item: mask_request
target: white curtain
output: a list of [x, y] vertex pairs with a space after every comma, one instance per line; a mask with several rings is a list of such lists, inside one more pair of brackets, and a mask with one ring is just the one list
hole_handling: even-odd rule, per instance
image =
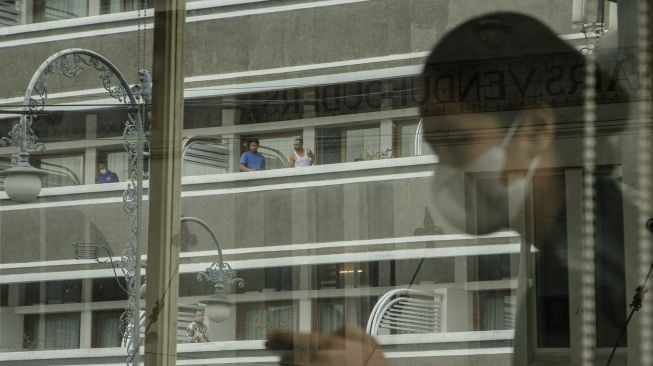
[[120, 312], [112, 311], [106, 312], [98, 312], [96, 315], [97, 319], [96, 324], [97, 329], [95, 329], [96, 341], [95, 347], [120, 347], [120, 343], [122, 338], [122, 334], [120, 331]]
[[109, 170], [117, 174], [120, 181], [127, 181], [129, 178], [129, 163], [127, 153], [123, 151], [118, 152], [111, 152], [107, 154], [107, 166]]
[[482, 311], [481, 330], [499, 330], [514, 329], [514, 310], [515, 296], [497, 296], [495, 297], [488, 297], [482, 300]]
[[45, 333], [42, 339], [43, 349], [74, 349], [79, 348], [80, 334], [80, 313], [73, 313], [71, 314], [65, 313], [63, 314], [48, 314], [45, 318]]

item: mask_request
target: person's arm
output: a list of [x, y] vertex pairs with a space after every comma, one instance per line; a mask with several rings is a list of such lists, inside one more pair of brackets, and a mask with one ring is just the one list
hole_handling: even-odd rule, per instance
[[257, 170], [255, 169], [246, 167], [243, 163], [240, 163], [240, 167], [239, 168], [240, 172], [249, 172]]
[[240, 158], [240, 164], [239, 168], [240, 172], [247, 172], [254, 171], [256, 170], [248, 167], [247, 166], [247, 158], [246, 153], [243, 153]]
[[315, 165], [316, 163], [316, 159], [314, 154], [311, 149], [306, 149], [306, 152], [310, 159], [310, 165]]
[[295, 154], [293, 153], [292, 152], [289, 158], [289, 166], [291, 167], [295, 167]]

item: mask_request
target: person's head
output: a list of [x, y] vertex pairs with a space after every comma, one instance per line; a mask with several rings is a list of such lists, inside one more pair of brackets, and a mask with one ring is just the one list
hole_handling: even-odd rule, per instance
[[204, 310], [202, 309], [197, 309], [195, 313], [195, 320], [198, 321], [203, 321], [204, 319]]
[[249, 151], [253, 152], [257, 152], [259, 145], [259, 140], [257, 139], [250, 139], [248, 143], [248, 145]]
[[107, 165], [106, 163], [99, 163], [98, 165], [98, 169], [101, 174], [106, 174], [108, 170]]
[[303, 139], [301, 138], [295, 138], [294, 143], [293, 141], [293, 146], [296, 151], [301, 151], [302, 148], [303, 150]]
[[[543, 165], [559, 166], [568, 150], [563, 154], [557, 139], [561, 137], [583, 137], [583, 103], [585, 80], [585, 59], [581, 54], [539, 21], [527, 16], [514, 13], [495, 13], [472, 19], [456, 27], [441, 39], [428, 57], [420, 78], [418, 102], [423, 124], [424, 137], [438, 156], [440, 164], [436, 178], [439, 192], [442, 188], [457, 191], [440, 194], [447, 203], [440, 206], [457, 206], [459, 211], [465, 211], [465, 188], [460, 179], [463, 173], [491, 172], [498, 175], [502, 184], [500, 191], [476, 196], [477, 201], [486, 200], [489, 208], [500, 196], [510, 195], [511, 213], [515, 215], [517, 206], [522, 207], [525, 194], [518, 195], [515, 191], [525, 191], [536, 170]], [[599, 103], [612, 103], [625, 101], [628, 97], [617, 81], [611, 80], [607, 73], [598, 70], [596, 77]], [[458, 221], [451, 226], [466, 231], [465, 215], [452, 213]], [[509, 179], [509, 172], [523, 171], [522, 179]], [[449, 213], [457, 210], [444, 207], [444, 212]], [[502, 216], [488, 213], [489, 219]], [[502, 228], [488, 225], [493, 231]], [[582, 157], [582, 151], [572, 153]]]

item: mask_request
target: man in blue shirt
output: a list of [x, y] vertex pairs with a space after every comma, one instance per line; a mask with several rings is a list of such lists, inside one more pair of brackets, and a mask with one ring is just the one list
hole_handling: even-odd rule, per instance
[[249, 172], [254, 171], [265, 170], [265, 158], [261, 154], [257, 152], [259, 145], [258, 139], [251, 139], [248, 144], [249, 150], [243, 153], [240, 158], [240, 172]]
[[108, 183], [119, 182], [119, 178], [118, 178], [117, 174], [109, 170], [108, 169], [106, 164], [101, 162], [98, 166], [100, 174], [96, 179], [96, 183]]

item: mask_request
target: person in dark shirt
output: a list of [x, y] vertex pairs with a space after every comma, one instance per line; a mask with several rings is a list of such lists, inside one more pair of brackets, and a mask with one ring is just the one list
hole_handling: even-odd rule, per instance
[[109, 170], [106, 163], [101, 163], [97, 166], [100, 174], [96, 179], [96, 183], [100, 184], [104, 183], [108, 183], [119, 182], [119, 178], [117, 174]]

